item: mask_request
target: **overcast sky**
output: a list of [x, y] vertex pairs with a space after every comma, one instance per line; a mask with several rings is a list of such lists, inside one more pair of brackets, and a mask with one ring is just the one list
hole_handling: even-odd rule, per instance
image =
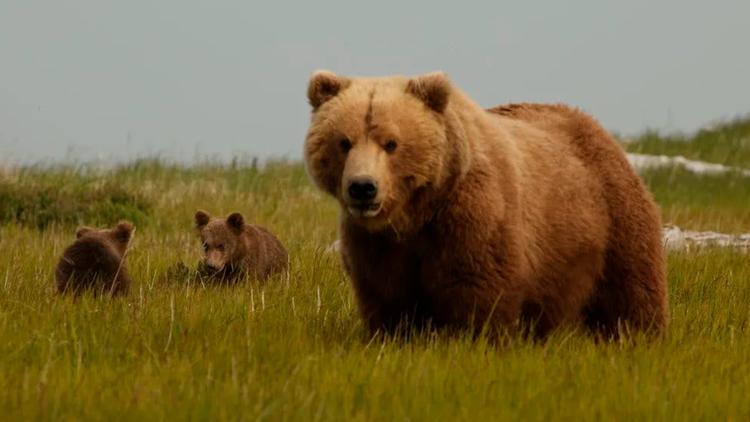
[[629, 135], [650, 127], [670, 131], [691, 131], [714, 120], [750, 113], [750, 0], [691, 1], [663, 0], [540, 2], [414, 2], [398, 1], [286, 2], [212, 1], [0, 0], [0, 161], [85, 160], [152, 155], [188, 160], [209, 155], [223, 158], [240, 155], [301, 157], [301, 147], [309, 118], [304, 89], [311, 71], [322, 68], [357, 75], [412, 74], [436, 70], [448, 71], [453, 81], [483, 106], [520, 101], [567, 102], [593, 113], [607, 128]]

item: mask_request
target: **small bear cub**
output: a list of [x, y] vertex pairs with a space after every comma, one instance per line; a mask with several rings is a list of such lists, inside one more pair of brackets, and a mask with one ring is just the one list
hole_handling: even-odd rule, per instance
[[199, 272], [203, 275], [217, 278], [221, 280], [236, 280], [246, 275], [262, 280], [288, 269], [288, 254], [281, 242], [274, 235], [264, 228], [256, 225], [246, 223], [243, 216], [238, 212], [232, 213], [226, 218], [212, 218], [207, 212], [200, 210], [195, 213], [195, 224], [199, 234], [203, 248], [203, 257], [199, 266]]
[[110, 229], [99, 229], [88, 227], [81, 227], [76, 230], [76, 241], [65, 249], [57, 265], [55, 274], [58, 294], [70, 293], [77, 296], [86, 291], [93, 291], [94, 295], [105, 294], [113, 296], [124, 295], [128, 293], [131, 282], [125, 263], [126, 252], [135, 228], [131, 222], [121, 221], [114, 227]]

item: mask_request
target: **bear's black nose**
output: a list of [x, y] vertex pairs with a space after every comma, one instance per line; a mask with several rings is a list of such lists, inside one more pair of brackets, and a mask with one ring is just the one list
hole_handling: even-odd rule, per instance
[[358, 201], [369, 201], [375, 198], [378, 192], [377, 183], [372, 179], [368, 177], [357, 177], [359, 178], [354, 178], [349, 182], [348, 192], [351, 199]]

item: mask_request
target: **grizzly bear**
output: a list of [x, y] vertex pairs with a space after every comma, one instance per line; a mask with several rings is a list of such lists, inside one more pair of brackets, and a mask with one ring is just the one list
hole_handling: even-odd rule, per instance
[[86, 291], [92, 291], [94, 295], [107, 294], [114, 296], [124, 295], [128, 293], [131, 282], [125, 263], [128, 247], [135, 227], [129, 221], [121, 221], [113, 229], [99, 229], [84, 227], [77, 229], [75, 242], [65, 249], [57, 265], [55, 274], [58, 293], [70, 293], [74, 295], [79, 295]]
[[484, 330], [507, 333], [531, 327], [541, 337], [560, 325], [589, 327], [598, 336], [617, 337], [623, 330], [662, 333], [668, 324], [667, 292], [659, 210], [615, 140], [588, 115], [563, 105], [517, 104], [483, 110], [440, 72], [413, 77], [351, 78], [320, 70], [310, 78], [307, 95], [313, 111], [304, 149], [306, 168], [316, 185], [339, 201], [341, 209], [340, 228], [342, 263], [353, 284], [361, 314], [371, 332], [393, 333], [405, 321], [409, 327], [429, 327], [478, 333]]
[[225, 281], [237, 280], [246, 275], [262, 280], [288, 269], [288, 254], [281, 242], [270, 232], [263, 227], [246, 223], [242, 214], [236, 212], [231, 214], [225, 219], [212, 218], [207, 212], [199, 210], [195, 214], [195, 224], [200, 236], [203, 249], [203, 256], [200, 266], [200, 273]]

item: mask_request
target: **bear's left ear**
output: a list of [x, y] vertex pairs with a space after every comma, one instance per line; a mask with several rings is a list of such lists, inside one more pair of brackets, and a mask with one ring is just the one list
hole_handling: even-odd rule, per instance
[[131, 222], [127, 221], [122, 221], [117, 224], [113, 230], [113, 234], [116, 240], [122, 243], [128, 243], [130, 240], [133, 232], [135, 228]]
[[336, 96], [342, 90], [349, 86], [350, 82], [348, 78], [336, 75], [335, 73], [328, 71], [321, 70], [315, 72], [310, 79], [307, 92], [308, 100], [314, 111], [323, 104]]
[[444, 72], [433, 72], [413, 78], [408, 81], [406, 90], [409, 94], [413, 95], [422, 101], [431, 109], [439, 113], [443, 112], [447, 105], [451, 89], [451, 84], [447, 76]]
[[227, 218], [227, 222], [228, 226], [237, 232], [241, 232], [243, 228], [245, 223], [244, 218], [241, 213], [237, 212], [230, 214]]

